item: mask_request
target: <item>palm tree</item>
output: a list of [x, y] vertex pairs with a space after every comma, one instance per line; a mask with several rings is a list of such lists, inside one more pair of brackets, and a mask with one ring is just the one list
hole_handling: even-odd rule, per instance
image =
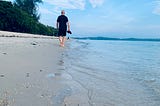
[[37, 11], [38, 11], [38, 3], [42, 3], [42, 0], [15, 0], [14, 5], [21, 9], [25, 11], [34, 18], [34, 19], [38, 21], [40, 17], [40, 16]]

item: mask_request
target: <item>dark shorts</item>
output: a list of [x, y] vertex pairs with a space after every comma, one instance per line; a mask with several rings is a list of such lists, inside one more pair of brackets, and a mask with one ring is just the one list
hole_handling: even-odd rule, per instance
[[66, 36], [66, 29], [59, 29], [58, 34], [58, 36]]

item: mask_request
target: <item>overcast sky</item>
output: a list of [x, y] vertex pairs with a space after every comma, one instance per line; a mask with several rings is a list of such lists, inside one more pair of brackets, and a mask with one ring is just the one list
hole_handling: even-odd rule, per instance
[[41, 17], [40, 21], [44, 24], [49, 25], [55, 27], [56, 21], [59, 14], [60, 16], [60, 12], [63, 8], [66, 12], [66, 14], [70, 20], [72, 32], [75, 34], [80, 35], [78, 34], [87, 35], [94, 35], [98, 34], [105, 35], [110, 34], [110, 36], [114, 36], [119, 35], [119, 36], [142, 37], [159, 37], [160, 39], [160, 0], [43, 0], [43, 4], [39, 4], [39, 11], [41, 15]]

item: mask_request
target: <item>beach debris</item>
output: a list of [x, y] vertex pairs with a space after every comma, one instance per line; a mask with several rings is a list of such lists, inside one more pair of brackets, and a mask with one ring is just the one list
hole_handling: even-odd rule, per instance
[[0, 75], [0, 77], [4, 77], [4, 75]]
[[38, 45], [35, 43], [31, 43], [31, 45]]
[[40, 70], [41, 73], [43, 70]]
[[37, 45], [37, 43], [32, 42], [31, 45]]

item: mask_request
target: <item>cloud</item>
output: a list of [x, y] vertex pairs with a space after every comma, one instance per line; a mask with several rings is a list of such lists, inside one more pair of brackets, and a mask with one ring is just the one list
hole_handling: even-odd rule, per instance
[[4, 1], [9, 1], [13, 2], [13, 0], [6, 0]]
[[95, 8], [98, 6], [101, 6], [104, 2], [104, 0], [89, 0], [89, 1], [94, 9]]
[[[86, 3], [87, 0], [46, 0], [43, 2], [49, 3], [47, 4], [53, 5], [56, 9], [60, 10], [58, 9], [75, 9], [84, 10], [85, 8], [85, 6], [87, 2]], [[92, 5], [93, 8], [95, 8], [99, 6], [103, 5], [104, 1], [105, 0], [88, 0], [91, 5]]]
[[160, 15], [160, 0], [157, 0], [153, 2], [154, 9], [153, 9], [152, 13], [158, 15]]
[[38, 10], [40, 10], [40, 13], [45, 14], [52, 14], [54, 13], [48, 10], [49, 9], [43, 8], [42, 7]]
[[43, 1], [46, 2], [50, 4], [55, 6], [56, 8], [69, 9], [77, 9], [84, 10], [85, 8], [85, 0], [47, 0]]

